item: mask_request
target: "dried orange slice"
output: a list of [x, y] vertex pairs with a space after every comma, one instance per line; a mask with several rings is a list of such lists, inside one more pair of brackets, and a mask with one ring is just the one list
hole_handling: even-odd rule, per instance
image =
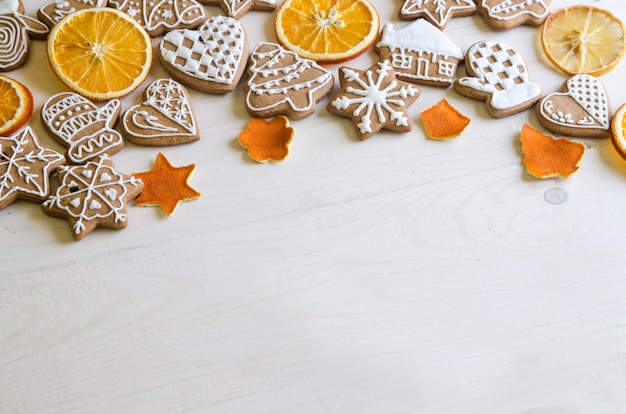
[[292, 140], [295, 133], [294, 128], [290, 127], [288, 119], [282, 115], [268, 121], [260, 118], [254, 118], [248, 124], [247, 129], [243, 130], [238, 136], [238, 141], [240, 145], [248, 150], [249, 157], [256, 161], [263, 163], [270, 161], [282, 161], [289, 155], [289, 145]]
[[34, 102], [32, 94], [28, 88], [19, 82], [6, 76], [0, 75], [0, 104], [0, 136], [10, 136], [27, 124], [32, 115]]
[[339, 63], [355, 58], [367, 50], [377, 38], [380, 23], [378, 13], [372, 4], [366, 0], [286, 0], [277, 11], [275, 17], [275, 30], [279, 43], [284, 47], [296, 53], [302, 57], [314, 60], [320, 63]]
[[568, 74], [586, 73], [594, 76], [598, 76], [608, 72], [618, 64], [625, 52], [625, 29], [623, 23], [610, 12], [593, 6], [583, 5], [577, 5], [557, 10], [548, 16], [544, 23], [541, 35], [542, 47], [548, 58], [556, 67]]
[[152, 61], [152, 47], [150, 38], [146, 32], [135, 20], [125, 13], [113, 8], [88, 8], [70, 14], [55, 25], [48, 36], [47, 51], [51, 67], [58, 78], [72, 90], [91, 100], [100, 101], [123, 97], [137, 88], [147, 77]]
[[524, 124], [520, 136], [524, 158], [523, 162], [527, 169], [528, 173], [538, 178], [547, 178], [556, 176], [567, 177], [578, 171], [580, 162], [581, 162], [585, 151], [585, 147], [582, 143], [574, 142], [565, 138], [556, 139], [556, 138], [546, 135], [527, 124]]
[[422, 111], [421, 115], [427, 136], [432, 139], [445, 139], [455, 137], [461, 135], [470, 124], [471, 119], [462, 114], [445, 99], [443, 99], [436, 104]]
[[626, 103], [617, 110], [613, 116], [611, 123], [611, 140], [613, 145], [621, 157], [626, 160], [626, 116], [625, 118], [626, 110]]

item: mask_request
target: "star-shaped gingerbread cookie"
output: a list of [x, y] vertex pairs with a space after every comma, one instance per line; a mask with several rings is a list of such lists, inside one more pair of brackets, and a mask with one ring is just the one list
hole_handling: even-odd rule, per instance
[[339, 73], [341, 92], [333, 98], [327, 107], [328, 111], [337, 115], [351, 118], [356, 129], [359, 139], [365, 140], [382, 129], [386, 129], [398, 132], [408, 132], [412, 128], [406, 109], [420, 96], [420, 90], [416, 87], [407, 82], [397, 80], [394, 72], [389, 61], [385, 60], [375, 64], [367, 70], [359, 70], [341, 67]]
[[144, 188], [140, 195], [134, 203], [139, 206], [158, 206], [168, 215], [172, 214], [180, 202], [199, 198], [201, 194], [191, 187], [188, 182], [195, 169], [195, 164], [191, 164], [183, 167], [174, 167], [161, 152], [157, 156], [155, 165], [152, 170], [147, 172], [135, 173], [134, 176], [142, 180]]
[[276, 7], [276, 0], [198, 0], [203, 4], [219, 6], [231, 17], [238, 19], [250, 10], [267, 11], [273, 11]]
[[35, 202], [40, 202], [47, 198], [50, 192], [49, 177], [65, 160], [63, 155], [41, 146], [36, 136], [30, 127], [25, 127], [10, 137], [0, 137], [0, 210], [18, 199], [23, 199]]
[[105, 154], [83, 165], [70, 166], [66, 165], [60, 166], [58, 170], [59, 187], [54, 195], [50, 197], [42, 204], [42, 208], [46, 214], [56, 217], [66, 217], [71, 226], [73, 237], [78, 241], [99, 226], [115, 229], [121, 229], [127, 227], [127, 203], [138, 195], [143, 189], [143, 183], [134, 176], [123, 174], [117, 171], [108, 155]]
[[400, 20], [415, 20], [419, 18], [424, 18], [434, 25], [443, 30], [448, 22], [451, 18], [468, 16], [474, 14], [477, 8], [473, 0], [405, 0], [405, 1], [399, 13]]

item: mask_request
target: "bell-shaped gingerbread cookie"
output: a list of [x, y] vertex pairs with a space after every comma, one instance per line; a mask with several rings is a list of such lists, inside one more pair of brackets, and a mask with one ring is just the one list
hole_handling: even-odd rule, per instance
[[466, 53], [466, 71], [469, 76], [458, 79], [454, 82], [454, 89], [459, 93], [470, 98], [486, 101], [487, 112], [495, 118], [502, 118], [524, 110], [535, 104], [541, 97], [541, 89], [536, 83], [530, 82], [528, 72], [523, 58], [510, 46], [498, 41], [482, 41], [471, 46]]
[[112, 155], [120, 151], [124, 144], [121, 134], [113, 128], [120, 113], [121, 105], [119, 100], [115, 99], [108, 102], [105, 106], [99, 107], [90, 101], [77, 94], [69, 92], [64, 92], [50, 97], [43, 106], [41, 112], [41, 118], [45, 129], [62, 145], [68, 147], [66, 157], [72, 164], [82, 164], [104, 154]]
[[39, 39], [45, 39], [48, 33], [48, 27], [39, 21], [28, 16], [24, 15], [24, 7], [21, 0], [0, 0], [0, 72], [10, 71], [19, 67], [25, 63], [28, 58], [30, 47], [30, 38]]

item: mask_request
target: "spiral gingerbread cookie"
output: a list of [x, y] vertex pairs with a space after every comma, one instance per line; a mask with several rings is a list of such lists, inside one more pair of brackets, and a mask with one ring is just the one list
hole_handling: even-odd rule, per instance
[[0, 72], [13, 70], [24, 64], [28, 58], [30, 47], [30, 38], [37, 39], [45, 39], [48, 33], [48, 27], [39, 21], [28, 16], [24, 15], [24, 6], [21, 0], [0, 0]]

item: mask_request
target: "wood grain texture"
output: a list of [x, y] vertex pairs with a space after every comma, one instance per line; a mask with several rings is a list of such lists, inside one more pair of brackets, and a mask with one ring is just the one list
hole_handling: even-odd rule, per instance
[[[66, 221], [45, 216], [37, 205], [21, 201], [0, 212], [0, 414], [152, 413], [245, 413], [620, 414], [626, 406], [626, 297], [623, 247], [626, 243], [626, 166], [607, 140], [580, 140], [588, 147], [579, 172], [567, 179], [537, 180], [524, 172], [518, 132], [525, 122], [540, 128], [533, 110], [500, 120], [489, 118], [482, 102], [468, 100], [451, 90], [423, 87], [421, 97], [408, 111], [415, 128], [409, 134], [382, 133], [359, 143], [349, 120], [329, 115], [321, 103], [315, 116], [292, 123], [297, 133], [284, 163], [261, 165], [249, 160], [235, 139], [248, 120], [241, 86], [231, 94], [216, 96], [191, 91], [192, 99], [203, 133], [200, 142], [172, 148], [144, 148], [129, 143], [113, 160], [123, 173], [150, 169], [158, 151], [163, 151], [174, 165], [198, 164], [190, 184], [204, 195], [198, 200], [181, 204], [170, 218], [157, 209], [129, 206], [129, 227], [121, 231], [97, 230], [78, 243], [73, 241]], [[538, 46], [538, 29], [521, 27], [508, 32], [492, 32], [479, 16], [452, 20], [445, 32], [464, 50], [478, 40], [494, 38], [512, 44], [526, 59], [531, 77], [546, 93], [559, 89], [565, 77], [550, 66]], [[443, 142], [426, 139], [418, 113], [444, 97], [473, 120], [465, 135]], [[34, 41], [29, 63], [9, 74], [32, 88], [37, 112], [48, 97], [64, 89], [47, 68], [43, 42]], [[274, 39], [271, 13], [252, 12], [241, 18], [253, 44]], [[625, 101], [624, 63], [603, 77], [614, 109]], [[626, 6], [619, 0], [584, 1], [552, 0], [552, 9], [583, 2], [607, 8], [626, 21]], [[398, 1], [373, 0], [383, 22], [397, 22]], [[43, 130], [37, 113], [30, 124], [48, 146], [62, 150]], [[547, 202], [545, 193], [557, 187], [567, 198], [561, 205]], [[346, 65], [368, 68], [376, 57], [371, 51]], [[141, 90], [123, 99], [123, 109], [141, 101]], [[33, 15], [44, 0], [28, 0], [26, 14]], [[166, 74], [156, 61], [147, 83]], [[221, 13], [218, 7], [206, 7], [211, 15]]]

